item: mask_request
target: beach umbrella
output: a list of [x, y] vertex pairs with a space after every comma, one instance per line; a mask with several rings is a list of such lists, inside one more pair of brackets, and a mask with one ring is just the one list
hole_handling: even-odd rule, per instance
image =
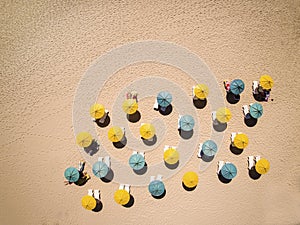
[[105, 114], [105, 109], [103, 105], [96, 103], [97, 104], [93, 104], [90, 108], [90, 113], [91, 117], [96, 118], [94, 119], [99, 119], [103, 117]]
[[214, 141], [210, 140], [205, 141], [202, 145], [202, 151], [204, 155], [209, 156], [214, 156], [216, 154], [217, 150], [217, 145]]
[[88, 210], [93, 210], [96, 206], [97, 205], [96, 200], [95, 198], [89, 195], [85, 195], [87, 196], [83, 196], [81, 200], [81, 201], [83, 208], [87, 209]]
[[155, 129], [153, 125], [149, 123], [144, 123], [146, 124], [141, 125], [140, 129], [140, 133], [141, 137], [145, 138], [143, 139], [148, 139], [152, 138], [155, 134]]
[[165, 91], [161, 91], [163, 92], [159, 92], [159, 94], [157, 96], [157, 100], [158, 104], [162, 107], [166, 107], [171, 104], [172, 100], [172, 96], [169, 92]]
[[263, 106], [259, 103], [254, 103], [250, 105], [250, 113], [251, 117], [255, 118], [257, 119], [261, 117], [263, 113]]
[[265, 174], [269, 171], [270, 167], [270, 164], [268, 160], [263, 158], [259, 160], [258, 161], [255, 165], [255, 170], [260, 174]]
[[140, 170], [144, 167], [145, 163], [145, 159], [142, 155], [137, 153], [138, 154], [134, 154], [130, 156], [129, 160], [129, 164], [132, 169], [136, 170]]
[[260, 77], [260, 81], [259, 82], [262, 88], [266, 90], [268, 90], [272, 88], [274, 84], [274, 82], [271, 76], [267, 75], [264, 75]]
[[233, 80], [230, 84], [230, 90], [234, 95], [238, 95], [242, 93], [245, 87], [244, 83], [243, 81], [239, 79], [237, 79]]
[[198, 177], [197, 173], [190, 171], [191, 172], [186, 172], [183, 177], [182, 181], [185, 186], [189, 188], [193, 188], [193, 187], [197, 186], [198, 182]]
[[179, 124], [181, 130], [185, 131], [189, 131], [193, 130], [193, 129], [195, 122], [192, 116], [188, 115], [184, 115], [180, 117]]
[[76, 137], [76, 143], [81, 147], [87, 147], [91, 145], [93, 138], [91, 134], [87, 132], [80, 132]]
[[124, 134], [123, 130], [119, 127], [117, 126], [113, 126], [115, 127], [110, 128], [108, 132], [108, 139], [113, 142], [117, 142], [121, 141], [124, 135]]
[[197, 84], [194, 89], [194, 94], [197, 98], [202, 99], [206, 99], [209, 93], [209, 91], [208, 87], [204, 84]]
[[237, 172], [237, 169], [235, 165], [231, 163], [225, 163], [223, 167], [221, 169], [221, 173], [224, 178], [228, 179], [232, 179], [236, 176]]
[[176, 164], [178, 162], [179, 158], [179, 153], [176, 149], [172, 148], [167, 149], [164, 153], [164, 161], [169, 164]]
[[78, 181], [80, 176], [79, 172], [76, 168], [72, 167], [70, 167], [66, 169], [64, 173], [65, 178], [70, 182], [74, 182], [73, 183]]
[[109, 169], [107, 165], [104, 162], [98, 161], [97, 162], [93, 164], [92, 169], [93, 174], [98, 177], [101, 178], [105, 177], [108, 173]]
[[247, 135], [242, 133], [241, 134], [237, 134], [235, 137], [233, 142], [234, 146], [240, 149], [243, 149], [247, 147], [249, 141]]
[[129, 202], [130, 198], [130, 194], [125, 190], [120, 189], [116, 191], [114, 195], [114, 198], [115, 202], [121, 205], [125, 205]]
[[165, 191], [165, 187], [163, 182], [158, 180], [155, 180], [149, 183], [151, 184], [148, 185], [148, 189], [151, 194], [151, 195], [156, 196], [161, 196]]
[[122, 107], [123, 111], [128, 114], [133, 114], [137, 111], [138, 107], [138, 104], [135, 99], [128, 99], [124, 101]]
[[216, 113], [216, 117], [219, 122], [222, 123], [226, 123], [230, 120], [232, 116], [230, 110], [228, 108], [224, 107], [220, 108], [219, 108]]

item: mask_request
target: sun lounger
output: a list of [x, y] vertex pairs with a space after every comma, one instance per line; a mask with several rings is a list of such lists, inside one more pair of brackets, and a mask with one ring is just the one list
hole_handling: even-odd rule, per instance
[[217, 166], [218, 164], [217, 170], [217, 174], [219, 174], [219, 172], [220, 172], [222, 167], [225, 165], [224, 161], [218, 161]]
[[257, 163], [261, 158], [261, 156], [255, 156], [255, 162]]
[[164, 177], [162, 175], [158, 174], [156, 178], [157, 180], [162, 181], [162, 177]]
[[94, 190], [94, 197], [95, 199], [100, 201], [100, 190]]
[[155, 110], [158, 110], [158, 106], [159, 108], [158, 103], [156, 99], [155, 102], [153, 106], [154, 111]]
[[125, 188], [125, 184], [120, 184], [119, 189], [119, 190], [123, 190]]
[[121, 127], [122, 130], [124, 135], [125, 135], [125, 128], [123, 127]]
[[88, 189], [88, 194], [89, 196], [93, 196], [93, 192], [94, 193], [92, 189]]
[[85, 163], [85, 161], [80, 160], [78, 166], [78, 171], [83, 172]]
[[241, 132], [237, 132], [235, 133], [231, 133], [231, 142], [233, 145], [234, 139], [235, 138], [237, 134], [243, 134]]
[[139, 153], [137, 151], [133, 151], [132, 154], [133, 155]]
[[216, 111], [213, 111], [212, 114], [212, 120], [214, 125], [218, 125], [219, 123], [217, 120], [216, 115]]
[[180, 120], [182, 116], [183, 115], [179, 115], [178, 120], [178, 129], [182, 128], [180, 126]]
[[104, 123], [106, 118], [107, 118], [109, 111], [107, 110], [105, 110], [105, 113], [103, 117], [99, 119], [100, 124], [101, 123]]
[[227, 80], [225, 80], [223, 81], [224, 87], [227, 92], [230, 91], [230, 82]]
[[195, 91], [195, 86], [193, 86], [192, 89], [192, 95], [194, 100], [198, 100], [199, 99], [195, 96], [194, 89]]
[[104, 158], [104, 162], [108, 167], [109, 169], [111, 165], [110, 156], [105, 156]]
[[202, 145], [204, 144], [200, 143], [198, 148], [198, 152], [197, 156], [198, 158], [202, 158], [201, 154], [202, 150]]
[[131, 99], [132, 97], [132, 96], [131, 92], [127, 92], [126, 95], [126, 99]]
[[242, 106], [243, 112], [245, 117], [247, 117], [247, 116], [249, 113], [249, 109], [248, 105], [244, 105]]
[[103, 157], [98, 157], [98, 161], [101, 161], [99, 162], [103, 161]]
[[155, 176], [151, 176], [150, 178], [150, 182], [154, 181], [155, 180]]
[[145, 158], [145, 154], [146, 153], [142, 152], [137, 153], [143, 156], [143, 158]]
[[169, 149], [171, 147], [167, 145], [165, 145], [164, 150], [165, 151]]
[[254, 81], [253, 80], [252, 87], [253, 94], [258, 94], [259, 81], [258, 83], [258, 81]]
[[126, 184], [125, 185], [124, 189], [129, 193], [130, 193], [130, 185]]
[[254, 156], [248, 156], [248, 169], [251, 170], [254, 166], [255, 165]]

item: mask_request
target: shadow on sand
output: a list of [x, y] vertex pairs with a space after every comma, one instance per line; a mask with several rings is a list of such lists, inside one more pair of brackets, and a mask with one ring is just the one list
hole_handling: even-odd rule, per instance
[[227, 92], [226, 96], [227, 102], [231, 104], [235, 104], [239, 102], [240, 100], [240, 95], [236, 95], [231, 92]]
[[151, 195], [153, 198], [158, 199], [163, 199], [161, 198], [165, 197], [166, 193], [166, 189], [165, 189], [162, 195], [158, 196]]
[[177, 163], [173, 164], [169, 164], [165, 161], [164, 160], [165, 166], [169, 169], [173, 170], [176, 169], [179, 165], [179, 160]]
[[236, 147], [231, 144], [230, 145], [230, 150], [233, 154], [238, 155], [240, 155], [243, 151], [243, 149], [240, 149]]
[[141, 115], [139, 111], [137, 111], [133, 114], [127, 114], [127, 120], [130, 122], [134, 123], [138, 122], [141, 118]]
[[156, 144], [157, 140], [157, 136], [155, 134], [152, 139], [145, 139], [141, 137], [142, 140], [145, 145], [150, 146], [154, 146], [152, 145]]
[[190, 188], [186, 186], [185, 185], [182, 181], [182, 187], [187, 191], [194, 191], [196, 189], [197, 185], [194, 187]]
[[171, 104], [169, 105], [165, 108], [159, 106], [158, 109], [158, 110], [160, 113], [160, 114], [165, 116], [171, 114], [171, 113], [173, 109], [173, 108]]
[[205, 108], [205, 107], [207, 104], [207, 99], [203, 99], [193, 98], [193, 104], [197, 109], [201, 109]]
[[261, 174], [257, 173], [257, 172], [254, 167], [252, 169], [248, 171], [249, 177], [254, 180], [256, 180], [260, 178], [261, 176]]
[[219, 180], [223, 183], [226, 184], [230, 183], [232, 180], [233, 179], [227, 179], [222, 176], [221, 171], [218, 175]]
[[193, 130], [189, 131], [185, 131], [181, 129], [178, 129], [179, 135], [182, 137], [180, 138], [186, 139], [190, 139], [193, 135], [194, 131]]
[[125, 135], [124, 135], [122, 140], [118, 142], [112, 142], [114, 147], [120, 149], [125, 147], [127, 143], [127, 139]]
[[130, 199], [128, 203], [124, 205], [123, 206], [123, 207], [128, 208], [132, 207], [133, 206], [135, 201], [134, 197], [130, 194]]
[[96, 140], [93, 139], [93, 140], [90, 146], [86, 147], [84, 147], [84, 151], [90, 155], [92, 156], [92, 155], [96, 154], [99, 150], [99, 145]]
[[244, 121], [245, 125], [249, 127], [254, 127], [257, 123], [258, 120], [250, 116], [246, 117], [245, 116]]
[[205, 155], [201, 150], [200, 156], [201, 154], [201, 159], [205, 162], [211, 162], [214, 158], [214, 154], [213, 156], [209, 156]]
[[214, 121], [213, 122], [213, 126], [214, 130], [218, 132], [222, 132], [226, 130], [227, 128], [227, 123], [220, 123], [216, 120]]
[[110, 123], [110, 118], [108, 114], [103, 123], [100, 122], [100, 119], [96, 119], [94, 122], [98, 125], [96, 126], [102, 127], [100, 128], [107, 127]]
[[142, 175], [146, 173], [148, 168], [147, 165], [146, 161], [145, 164], [143, 168], [139, 170], [134, 170], [133, 168], [134, 173], [136, 173], [138, 175]]
[[103, 209], [103, 205], [101, 201], [97, 200], [96, 199], [96, 204], [97, 202], [96, 207], [91, 211], [95, 212], [99, 212]]
[[105, 177], [101, 178], [100, 179], [105, 183], [109, 183], [113, 180], [114, 176], [114, 173], [112, 169], [110, 169]]

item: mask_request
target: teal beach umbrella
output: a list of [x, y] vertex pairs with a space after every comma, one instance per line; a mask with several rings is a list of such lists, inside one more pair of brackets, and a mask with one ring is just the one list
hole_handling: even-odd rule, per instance
[[254, 103], [250, 105], [250, 113], [251, 117], [255, 118], [257, 119], [261, 117], [263, 113], [263, 106], [259, 103]]
[[70, 182], [76, 182], [78, 181], [80, 176], [79, 172], [76, 168], [72, 167], [70, 167], [66, 169], [64, 173], [65, 178]]
[[149, 184], [148, 189], [151, 194], [151, 195], [156, 196], [160, 196], [164, 193], [165, 189], [164, 183], [163, 182], [158, 180], [155, 180], [153, 181]]
[[169, 92], [165, 91], [161, 91], [163, 92], [159, 92], [159, 94], [157, 96], [157, 100], [158, 104], [162, 107], [166, 107], [170, 105], [172, 101], [172, 96]]
[[223, 177], [230, 180], [234, 178], [237, 174], [237, 169], [235, 165], [231, 163], [225, 163], [225, 164], [221, 169], [221, 173]]
[[195, 122], [192, 116], [188, 115], [184, 115], [180, 117], [179, 124], [181, 130], [185, 131], [189, 131], [193, 130]]
[[108, 173], [109, 169], [107, 165], [103, 162], [101, 161], [97, 161], [99, 162], [94, 163], [92, 167], [92, 171], [95, 176], [99, 178], [101, 178], [105, 177]]
[[237, 79], [233, 80], [230, 84], [230, 90], [234, 95], [238, 95], [242, 93], [245, 87], [244, 83], [243, 81], [239, 79]]
[[208, 140], [204, 142], [202, 146], [202, 151], [204, 155], [209, 156], [214, 156], [216, 154], [217, 150], [217, 145], [214, 141], [210, 140]]
[[134, 154], [130, 156], [129, 160], [129, 164], [132, 169], [137, 170], [141, 170], [145, 165], [145, 161], [144, 157], [140, 154]]

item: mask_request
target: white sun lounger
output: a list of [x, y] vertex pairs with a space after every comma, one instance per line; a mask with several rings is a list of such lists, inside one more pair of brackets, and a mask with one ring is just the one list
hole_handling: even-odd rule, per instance
[[89, 196], [93, 196], [93, 192], [94, 193], [92, 189], [88, 189], [88, 194]]
[[126, 190], [129, 194], [130, 192], [130, 185], [126, 184], [125, 185], [124, 190]]
[[94, 190], [94, 197], [96, 200], [100, 200], [100, 190]]
[[137, 154], [139, 153], [137, 151], [133, 151], [132, 154], [132, 155]]
[[254, 156], [248, 156], [248, 169], [251, 170], [255, 165]]
[[234, 133], [235, 132], [231, 133], [231, 142], [233, 145], [234, 139], [235, 138], [237, 134], [242, 134], [242, 132], [238, 132]]
[[255, 162], [257, 163], [261, 158], [261, 156], [255, 156]]
[[154, 181], [155, 180], [155, 176], [151, 176], [150, 178], [150, 182]]
[[171, 146], [165, 145], [164, 147], [164, 151], [168, 150], [170, 147]]
[[225, 162], [223, 161], [218, 161], [217, 166], [218, 164], [217, 169], [217, 174], [219, 174], [219, 173], [224, 165], [225, 165]]
[[214, 125], [218, 125], [219, 123], [216, 117], [216, 111], [213, 111], [212, 114], [212, 120]]
[[180, 126], [180, 120], [182, 116], [183, 115], [179, 115], [178, 120], [178, 129], [182, 128]]
[[197, 100], [198, 99], [194, 92], [195, 88], [195, 86], [193, 86], [192, 89], [192, 95], [194, 100]]
[[258, 83], [258, 81], [254, 81], [253, 80], [252, 87], [253, 94], [258, 94], [259, 81]]
[[143, 158], [145, 158], [145, 154], [146, 153], [142, 152], [137, 153], [143, 156]]
[[119, 189], [119, 190], [123, 190], [125, 188], [125, 184], [120, 184]]
[[162, 177], [164, 177], [160, 174], [158, 174], [156, 178], [157, 180], [162, 181]]
[[249, 113], [249, 109], [248, 105], [243, 105], [242, 107], [244, 116], [246, 117]]
[[110, 156], [105, 156], [104, 158], [104, 162], [108, 167], [109, 169], [111, 165]]
[[202, 148], [203, 143], [200, 143], [198, 148], [198, 152], [197, 157], [200, 158], [201, 158], [201, 154]]
[[103, 117], [99, 119], [100, 124], [101, 123], [104, 123], [106, 118], [107, 118], [109, 111], [105, 109], [105, 113]]
[[102, 162], [103, 161], [103, 157], [98, 157], [98, 161]]
[[156, 98], [154, 105], [153, 106], [153, 107], [154, 110], [158, 110], [158, 106], [159, 108], [158, 103]]

